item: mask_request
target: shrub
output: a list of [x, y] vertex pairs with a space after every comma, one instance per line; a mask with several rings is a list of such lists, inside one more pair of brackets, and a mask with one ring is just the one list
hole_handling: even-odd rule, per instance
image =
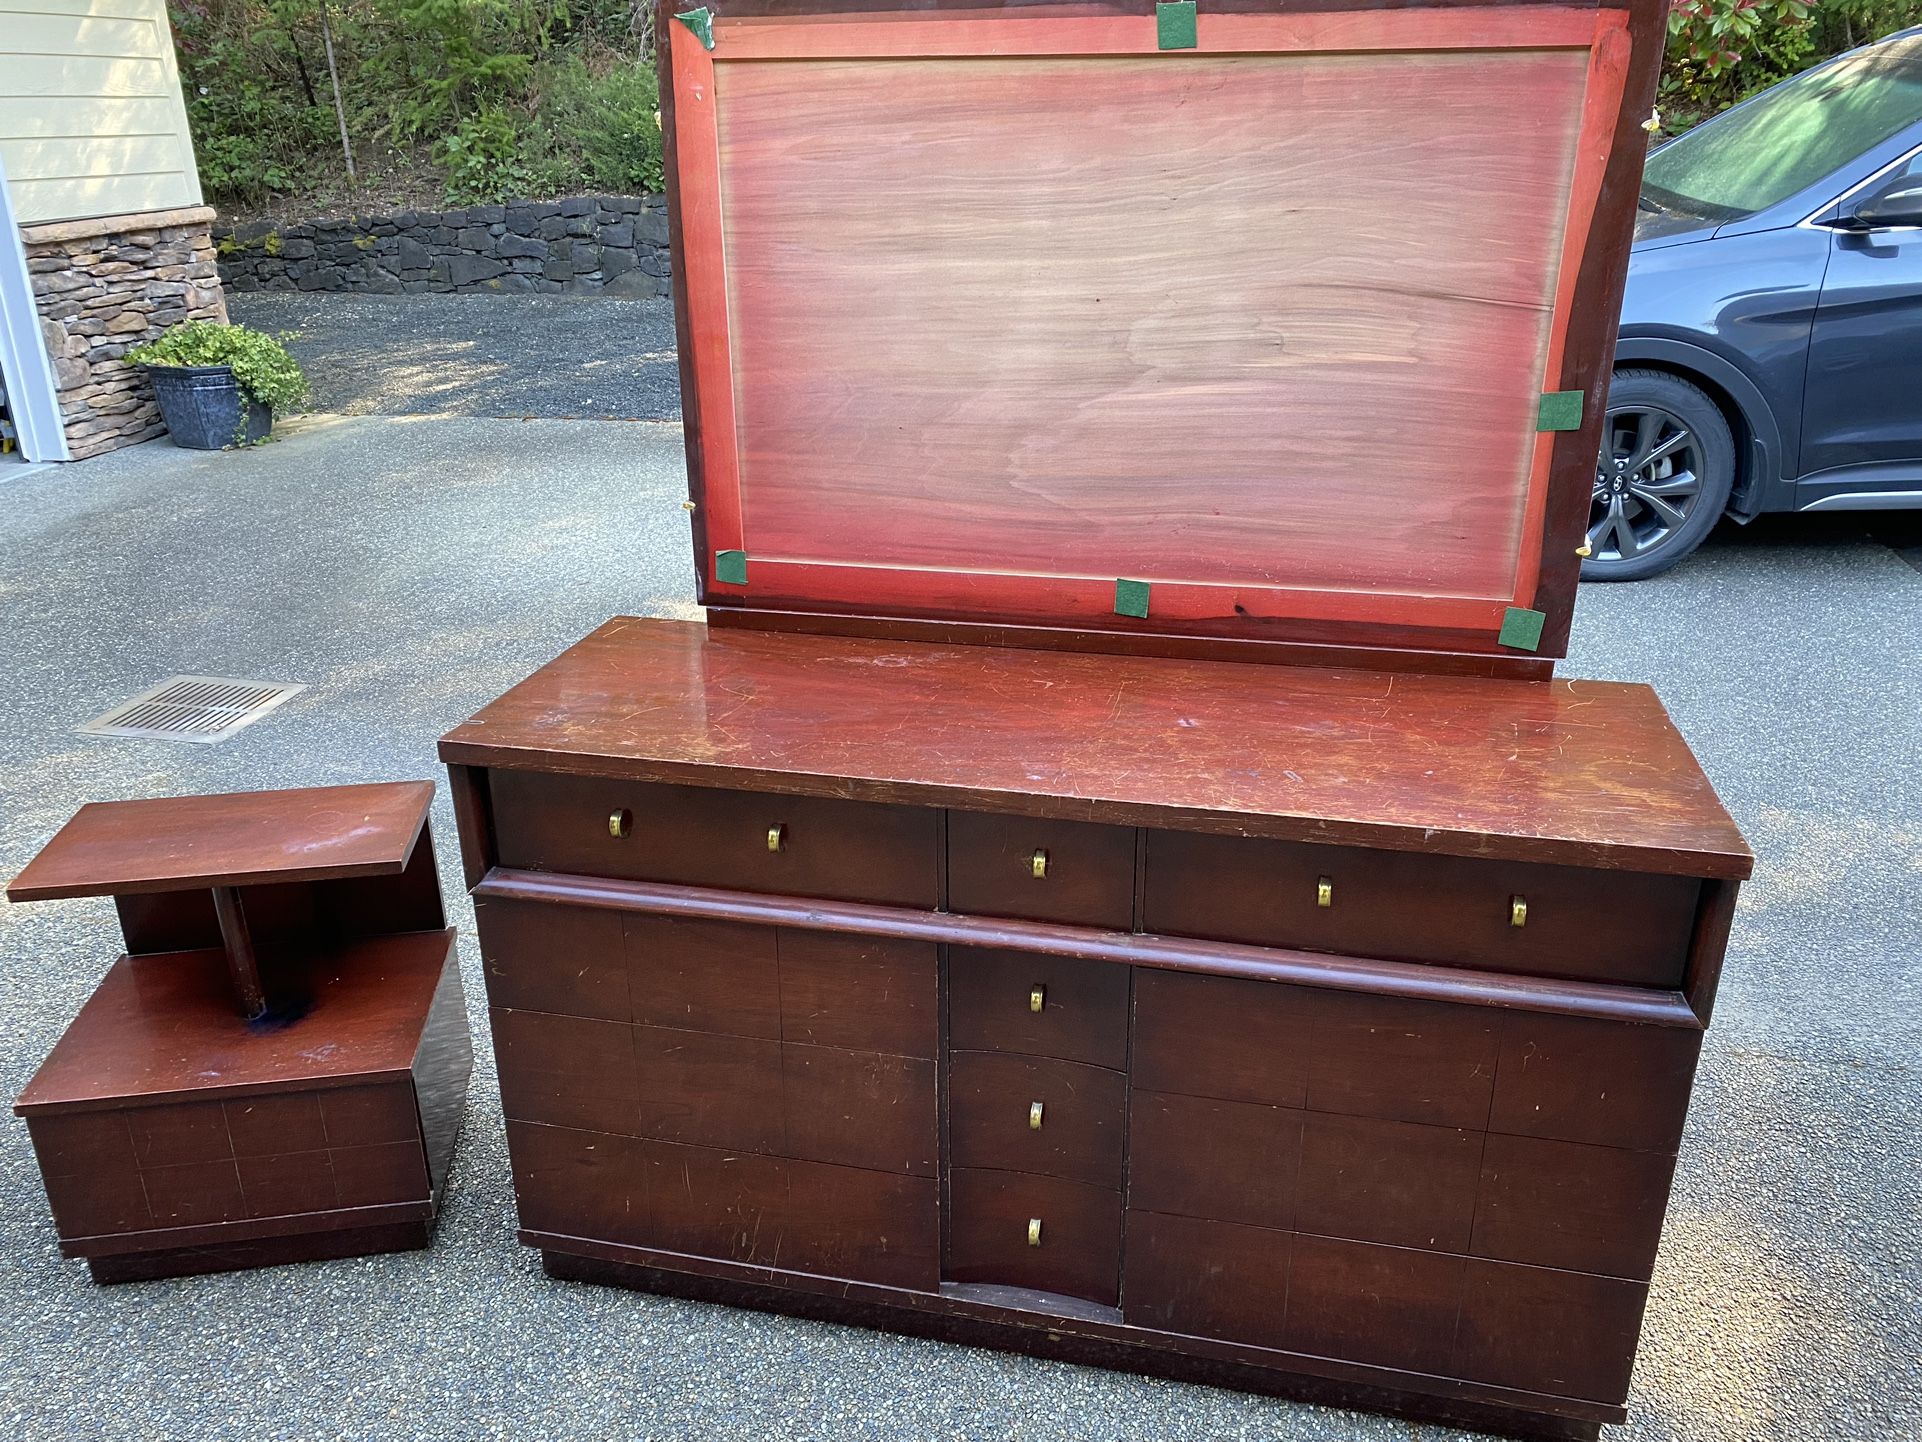
[[1902, 28], [1922, 22], [1922, 0], [1671, 0], [1662, 94], [1670, 115], [1666, 128], [1671, 134], [1830, 56]]
[[530, 176], [522, 158], [523, 140], [515, 119], [504, 110], [492, 107], [461, 123], [439, 143], [434, 154], [446, 173], [445, 193], [448, 201], [456, 205], [504, 199], [526, 193]]
[[157, 340], [129, 350], [125, 358], [136, 366], [230, 366], [241, 390], [252, 399], [277, 411], [297, 405], [308, 395], [305, 376], [279, 339], [243, 326], [192, 319], [170, 328]]
[[662, 136], [658, 119], [658, 80], [650, 63], [606, 51], [588, 55], [574, 54], [550, 68], [541, 99], [541, 113], [549, 118], [554, 153], [562, 157], [578, 157], [576, 174], [594, 188], [619, 194], [642, 190], [658, 192], [663, 188]]

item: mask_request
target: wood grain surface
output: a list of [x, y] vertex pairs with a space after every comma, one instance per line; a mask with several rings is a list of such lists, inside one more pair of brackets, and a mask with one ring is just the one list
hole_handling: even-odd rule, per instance
[[90, 803], [82, 808], [7, 888], [14, 902], [176, 890], [192, 886], [242, 886], [258, 882], [311, 881], [402, 872], [422, 830], [433, 795], [433, 782], [404, 782]]
[[444, 737], [443, 761], [1002, 812], [1706, 877], [1747, 877], [1753, 858], [1695, 759], [1649, 687], [1609, 682], [1518, 683], [1474, 678], [1267, 667], [744, 631], [617, 617]]
[[189, 1094], [205, 1099], [235, 1095], [257, 1086], [325, 1088], [409, 1073], [422, 1040], [422, 1027], [453, 946], [453, 930], [356, 940], [324, 959], [293, 988], [306, 997], [307, 1009], [295, 1023], [279, 1028], [253, 1028], [235, 1013], [224, 958], [216, 950], [123, 957], [116, 962], [16, 1102], [16, 1112], [126, 1106], [143, 1097]]
[[745, 548], [755, 559], [1514, 599], [1555, 278], [1587, 63], [1583, 50], [1419, 54], [909, 60], [715, 65]]
[[[1151, 830], [1145, 836], [1143, 930], [1184, 935], [1674, 989], [1680, 988], [1701, 886], [1690, 877], [1610, 874], [1575, 868]], [[1321, 905], [1319, 886], [1329, 886], [1329, 904]], [[1523, 925], [1514, 925], [1516, 903], [1523, 906]]]
[[[521, 1241], [543, 1249], [543, 1267], [551, 1277], [613, 1285], [935, 1338], [961, 1345], [989, 1346], [1024, 1354], [1350, 1408], [1367, 1408], [1493, 1434], [1573, 1442], [1598, 1442], [1598, 1422], [1622, 1422], [1626, 1411], [1616, 1404], [1397, 1370], [1225, 1340], [1220, 1337], [1123, 1323], [1101, 1308], [1064, 1298], [1046, 1311], [1030, 1305], [1036, 1294], [1003, 1287], [944, 1284], [938, 1292], [893, 1288], [523, 1228]], [[1262, 1291], [1258, 1304], [1272, 1307], [1273, 1291]], [[1170, 1257], [1170, 1271], [1184, 1268], [1184, 1258]], [[1567, 1328], [1560, 1344], [1582, 1339]]]

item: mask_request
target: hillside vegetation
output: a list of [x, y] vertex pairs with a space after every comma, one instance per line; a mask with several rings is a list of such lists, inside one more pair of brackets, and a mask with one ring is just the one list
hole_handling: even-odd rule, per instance
[[[204, 189], [223, 209], [284, 217], [548, 197], [587, 191], [631, 193], [661, 186], [661, 149], [647, 0], [169, 0]], [[1674, 0], [1662, 92], [1663, 134], [1671, 134], [1828, 55], [1922, 19], [1922, 0]]]
[[596, 191], [623, 194], [661, 188], [657, 87], [643, 0], [353, 0], [169, 0], [203, 188], [229, 211], [307, 212], [472, 203]]

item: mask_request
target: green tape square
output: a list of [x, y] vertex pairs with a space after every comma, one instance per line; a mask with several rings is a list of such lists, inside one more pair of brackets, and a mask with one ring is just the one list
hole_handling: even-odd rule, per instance
[[1578, 390], [1543, 393], [1539, 399], [1537, 431], [1573, 431], [1582, 428], [1584, 393]]
[[1510, 607], [1505, 612], [1498, 638], [1500, 645], [1533, 652], [1538, 649], [1546, 618], [1544, 613], [1530, 609]]
[[747, 553], [742, 550], [726, 550], [716, 553], [714, 567], [715, 579], [720, 582], [744, 587], [747, 583]]
[[1143, 581], [1118, 579], [1115, 584], [1114, 612], [1118, 614], [1145, 619], [1149, 614], [1150, 594], [1150, 584]]
[[715, 47], [712, 25], [712, 14], [707, 8], [703, 7], [687, 12], [676, 13], [674, 18], [681, 23], [699, 39], [705, 49], [712, 51]]
[[1195, 0], [1163, 0], [1156, 7], [1158, 49], [1163, 50], [1192, 49], [1197, 47], [1197, 8]]

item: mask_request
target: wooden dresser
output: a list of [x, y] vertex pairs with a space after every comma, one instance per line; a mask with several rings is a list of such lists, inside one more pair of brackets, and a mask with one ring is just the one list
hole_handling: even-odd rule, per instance
[[1568, 637], [1598, 460], [1626, 444], [1606, 410], [1610, 355], [1664, 30], [1660, 1], [1406, 5], [1354, 0], [724, 0], [657, 13], [693, 550], [706, 624], [616, 619], [445, 737], [477, 912], [523, 1237], [554, 1272], [1549, 1437], [1587, 1437], [1621, 1419], [1695, 1064], [1748, 852], [1682, 740], [1646, 687], [1551, 679]]
[[623, 618], [611, 622], [445, 738], [479, 927], [522, 1229], [551, 1270], [1561, 1437], [1619, 1419], [1690, 1087], [1747, 851], [1650, 690], [1634, 685], [1413, 676], [763, 633]]

